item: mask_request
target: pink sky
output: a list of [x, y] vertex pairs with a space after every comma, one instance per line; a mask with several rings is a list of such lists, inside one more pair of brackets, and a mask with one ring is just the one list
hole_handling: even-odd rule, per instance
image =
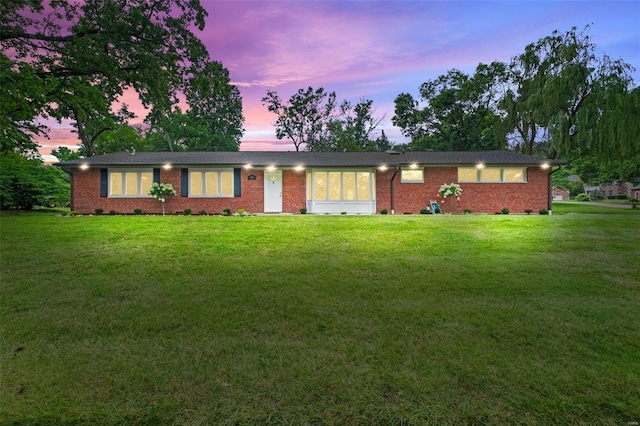
[[[293, 150], [291, 141], [275, 139], [274, 117], [260, 102], [268, 90], [276, 90], [285, 100], [299, 89], [311, 86], [336, 92], [338, 100], [372, 99], [378, 117], [385, 117], [379, 128], [394, 142], [408, 142], [392, 124], [395, 96], [407, 91], [417, 98], [420, 84], [456, 68], [470, 73], [480, 62], [507, 61], [524, 50], [526, 45], [557, 30], [564, 32], [574, 26], [580, 28], [592, 24], [590, 33], [599, 49], [613, 58], [620, 58], [640, 69], [640, 2], [632, 1], [395, 1], [378, 2], [365, 0], [342, 1], [320, 0], [298, 1], [234, 1], [200, 0], [209, 13], [204, 31], [197, 34], [208, 48], [211, 58], [221, 62], [230, 72], [232, 81], [242, 92], [245, 121], [241, 150]], [[46, 123], [50, 125], [50, 140], [40, 140], [42, 154], [48, 154], [51, 148], [63, 145], [75, 149], [79, 142], [68, 123]], [[132, 94], [127, 94], [125, 101], [140, 115], [134, 122], [142, 122], [145, 112]], [[640, 80], [640, 71], [635, 71], [636, 86]]]

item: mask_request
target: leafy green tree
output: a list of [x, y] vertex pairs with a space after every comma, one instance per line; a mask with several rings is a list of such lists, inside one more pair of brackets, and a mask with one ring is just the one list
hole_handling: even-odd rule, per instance
[[363, 99], [354, 105], [350, 102], [345, 100], [340, 105], [336, 118], [329, 118], [327, 125], [328, 134], [326, 140], [318, 146], [316, 150], [331, 151], [374, 151], [378, 149], [378, 144], [384, 141], [373, 139], [374, 134], [382, 119], [374, 117], [373, 102], [372, 100]]
[[195, 66], [191, 69], [190, 76], [186, 81], [184, 91], [189, 109], [184, 114], [178, 106], [169, 111], [154, 108], [145, 121], [152, 126], [146, 137], [156, 149], [172, 151], [238, 151], [243, 130], [244, 117], [242, 113], [242, 99], [238, 88], [230, 83], [229, 72], [218, 62], [207, 62], [200, 66]]
[[514, 58], [509, 67], [510, 82], [513, 89], [507, 93], [503, 105], [509, 125], [518, 132], [530, 152], [537, 139], [537, 130], [544, 129], [548, 131], [552, 144], [550, 156], [571, 159], [587, 156], [597, 156], [604, 161], [617, 161], [637, 155], [640, 149], [638, 138], [640, 131], [640, 96], [637, 88], [633, 89], [633, 83], [630, 73], [632, 67], [621, 59], [615, 60], [606, 55], [601, 55], [588, 34], [588, 26], [580, 33], [575, 27], [565, 33], [555, 32], [526, 47], [524, 53]]
[[190, 117], [190, 121], [204, 127], [204, 135], [193, 140], [187, 139], [187, 151], [238, 151], [243, 131], [244, 118], [242, 112], [242, 99], [238, 87], [231, 84], [228, 70], [218, 62], [207, 62], [202, 69], [194, 69], [191, 76], [186, 83], [185, 94], [189, 109], [187, 113]]
[[386, 135], [383, 129], [380, 134], [373, 142], [374, 150], [376, 151], [380, 151], [382, 152], [391, 150], [395, 148], [395, 146], [389, 139]]
[[36, 206], [65, 206], [69, 204], [69, 179], [66, 173], [54, 166], [45, 166], [39, 158], [28, 158], [16, 152], [2, 152], [0, 156], [0, 209], [22, 209], [29, 210]]
[[[136, 90], [144, 106], [168, 109], [177, 101], [177, 94], [183, 83], [187, 70], [208, 57], [205, 47], [192, 32], [192, 28], [203, 29], [206, 12], [197, 0], [89, 0], [82, 2], [63, 0], [48, 2], [40, 0], [0, 2], [0, 44], [3, 56], [2, 79], [12, 83], [8, 89], [11, 100], [6, 108], [10, 114], [3, 118], [7, 123], [3, 144], [8, 140], [30, 141], [34, 134], [44, 132], [37, 125], [36, 118], [46, 113], [57, 118], [70, 118], [76, 121], [79, 134], [94, 121], [109, 120], [105, 111], [125, 89], [132, 88]], [[24, 87], [15, 89], [19, 81], [25, 82]], [[86, 155], [93, 155], [90, 144]], [[90, 115], [91, 110], [97, 112], [96, 118]], [[64, 103], [70, 99], [71, 105]]]
[[314, 89], [310, 87], [306, 90], [300, 89], [285, 103], [275, 91], [268, 91], [266, 96], [262, 98], [262, 103], [267, 106], [268, 111], [277, 115], [277, 119], [274, 124], [277, 138], [282, 139], [286, 138], [292, 141], [297, 151], [304, 147], [308, 151], [318, 151], [327, 140], [327, 125], [336, 107], [336, 92], [326, 92], [324, 88]]
[[95, 150], [96, 154], [102, 154], [125, 151], [153, 151], [153, 145], [147, 140], [140, 135], [139, 131], [128, 125], [124, 125], [113, 130], [106, 131], [97, 137], [95, 143]]
[[587, 157], [576, 160], [571, 163], [571, 170], [580, 177], [583, 182], [587, 182], [591, 184], [598, 184], [616, 181], [627, 181], [636, 184], [640, 183], [640, 155], [619, 162], [614, 164], [608, 164], [595, 157]]
[[59, 161], [68, 161], [77, 159], [84, 155], [81, 150], [73, 151], [67, 147], [63, 146], [57, 147], [59, 148], [51, 150], [51, 155], [55, 156]]
[[395, 114], [391, 121], [401, 129], [404, 135], [412, 139], [411, 145], [414, 150], [436, 150], [459, 151], [491, 149], [504, 149], [505, 141], [500, 132], [500, 117], [496, 112], [500, 91], [500, 84], [505, 71], [504, 63], [495, 62], [489, 65], [479, 64], [473, 75], [468, 75], [458, 70], [450, 70], [447, 74], [422, 84], [420, 88], [420, 99], [424, 107], [409, 94], [405, 93], [399, 95], [395, 100]]
[[46, 94], [47, 88], [50, 84], [48, 80], [43, 81], [36, 76], [35, 68], [27, 63], [19, 63], [14, 65], [4, 53], [0, 53], [0, 152], [10, 152], [15, 151], [27, 154], [36, 154], [38, 147], [31, 137], [45, 133], [44, 127], [35, 122], [34, 118], [42, 109], [46, 103]]

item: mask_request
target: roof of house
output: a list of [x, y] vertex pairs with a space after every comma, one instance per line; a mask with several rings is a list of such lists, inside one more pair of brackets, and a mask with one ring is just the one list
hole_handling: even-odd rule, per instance
[[485, 166], [500, 165], [539, 166], [544, 164], [557, 165], [563, 164], [555, 160], [547, 160], [508, 151], [446, 152], [343, 152], [298, 152], [268, 151], [239, 151], [236, 152], [123, 152], [100, 155], [92, 157], [62, 162], [58, 164], [65, 168], [74, 168], [82, 165], [120, 167], [147, 166], [161, 166], [167, 164], [175, 166], [243, 166], [249, 164], [254, 167], [265, 167], [272, 166], [285, 168], [298, 166], [311, 167], [374, 167], [416, 164], [441, 166], [450, 165], [476, 165], [483, 162]]

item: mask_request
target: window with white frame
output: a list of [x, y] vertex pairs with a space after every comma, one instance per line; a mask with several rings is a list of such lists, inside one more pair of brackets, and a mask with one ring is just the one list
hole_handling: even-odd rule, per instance
[[410, 168], [401, 168], [401, 183], [424, 183], [424, 169], [422, 168], [408, 167]]
[[134, 170], [128, 169], [109, 169], [109, 197], [149, 197], [148, 192], [153, 182], [153, 169], [138, 169]]
[[189, 169], [189, 197], [234, 197], [234, 174], [233, 169]]
[[498, 183], [526, 183], [526, 168], [522, 167], [486, 167], [482, 168], [472, 167], [458, 167], [458, 182]]
[[375, 181], [373, 173], [369, 171], [315, 171], [307, 173], [307, 200], [320, 201], [368, 201], [375, 200]]

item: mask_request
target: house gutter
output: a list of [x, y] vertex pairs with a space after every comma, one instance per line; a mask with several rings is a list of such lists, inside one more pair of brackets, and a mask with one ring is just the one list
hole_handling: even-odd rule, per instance
[[394, 173], [390, 181], [390, 210], [392, 215], [395, 214], [394, 207], [394, 180], [399, 170], [399, 165], [396, 165]]
[[558, 166], [558, 168], [548, 173], [548, 209], [549, 215], [552, 215], [552, 203], [553, 199], [552, 188], [552, 176], [555, 172], [559, 171], [562, 167], [563, 166]]

